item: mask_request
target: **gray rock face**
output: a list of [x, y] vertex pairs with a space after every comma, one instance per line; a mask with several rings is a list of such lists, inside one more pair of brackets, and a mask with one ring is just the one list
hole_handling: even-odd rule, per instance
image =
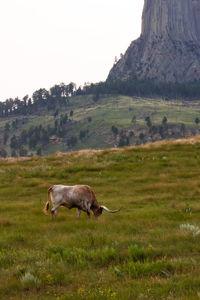
[[135, 41], [133, 41], [123, 57], [113, 66], [108, 76], [108, 80], [114, 80], [118, 79], [125, 80], [134, 75], [141, 79], [152, 79], [158, 82], [184, 83], [196, 80], [200, 80], [200, 0], [145, 0], [142, 19], [142, 32], [140, 37]]

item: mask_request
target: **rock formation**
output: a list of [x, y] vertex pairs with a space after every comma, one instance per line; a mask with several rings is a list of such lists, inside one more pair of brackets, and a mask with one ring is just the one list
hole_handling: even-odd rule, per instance
[[158, 82], [184, 83], [193, 81], [200, 80], [200, 0], [145, 0], [142, 19], [142, 31], [141, 35], [137, 40], [133, 41], [127, 51], [113, 67], [108, 76], [108, 80], [114, 80], [118, 79], [125, 80], [134, 75], [139, 79], [151, 79]]

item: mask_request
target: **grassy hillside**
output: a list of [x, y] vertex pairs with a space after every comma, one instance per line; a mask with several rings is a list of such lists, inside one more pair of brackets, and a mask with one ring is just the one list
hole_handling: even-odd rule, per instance
[[[161, 99], [149, 99], [121, 96], [101, 96], [97, 102], [93, 102], [93, 95], [90, 96], [80, 96], [70, 98], [67, 106], [55, 107], [54, 111], [48, 111], [43, 108], [34, 115], [21, 116], [5, 118], [0, 118], [0, 146], [6, 150], [9, 156], [11, 155], [10, 144], [13, 135], [19, 137], [23, 129], [27, 131], [33, 126], [37, 126], [42, 125], [45, 129], [53, 127], [56, 120], [59, 122], [62, 116], [67, 114], [71, 121], [64, 126], [66, 130], [64, 136], [59, 140], [55, 142], [51, 141], [43, 144], [40, 141], [35, 147], [31, 148], [26, 144], [20, 142], [20, 146], [23, 145], [28, 152], [28, 155], [32, 154], [36, 154], [38, 148], [42, 148], [42, 155], [48, 155], [60, 151], [64, 152], [72, 150], [89, 149], [101, 149], [118, 145], [121, 134], [129, 137], [129, 144], [133, 145], [160, 139], [159, 131], [159, 127], [162, 123], [163, 118], [166, 117], [171, 131], [167, 138], [171, 137], [189, 136], [199, 132], [199, 126], [195, 124], [195, 119], [200, 117], [200, 105], [199, 101], [168, 101]], [[149, 134], [145, 119], [146, 117], [150, 117], [153, 127], [157, 126], [158, 133], [152, 138]], [[9, 136], [5, 146], [3, 140], [4, 130], [6, 122], [10, 124]], [[113, 125], [118, 128], [119, 134], [116, 138], [111, 129]], [[76, 141], [74, 145], [69, 146], [68, 141], [71, 137], [75, 137]], [[16, 119], [19, 120], [17, 127], [13, 129], [12, 124]], [[81, 140], [80, 136], [81, 130], [87, 132]], [[141, 140], [139, 137], [140, 133], [145, 133], [145, 139]], [[186, 129], [182, 134], [180, 131], [183, 123]], [[54, 114], [58, 108], [58, 114], [55, 119]], [[132, 131], [135, 135], [129, 136]], [[69, 117], [72, 110], [73, 116]]]
[[[0, 215], [0, 299], [136, 299], [199, 299], [200, 287], [200, 260], [199, 256], [200, 246], [200, 205], [199, 201], [200, 183], [200, 137], [174, 142], [161, 142], [151, 145], [96, 151], [83, 151], [44, 157], [35, 157], [27, 159], [9, 159], [0, 161], [0, 200], [1, 204]], [[47, 198], [47, 190], [50, 185], [59, 183], [68, 185], [75, 184], [88, 184], [94, 189], [99, 203], [114, 209], [122, 207], [121, 211], [116, 214], [105, 213], [97, 219], [88, 219], [84, 212], [77, 221], [75, 210], [59, 209], [58, 221], [51, 222], [50, 216], [45, 216], [42, 211]]]

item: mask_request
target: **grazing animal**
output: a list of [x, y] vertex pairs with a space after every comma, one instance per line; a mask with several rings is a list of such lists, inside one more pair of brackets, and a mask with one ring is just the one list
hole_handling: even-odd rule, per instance
[[70, 209], [73, 208], [77, 208], [77, 217], [80, 217], [81, 210], [87, 213], [88, 217], [90, 217], [90, 210], [92, 210], [95, 217], [97, 217], [102, 214], [102, 211], [105, 210], [108, 212], [113, 213], [117, 212], [121, 209], [115, 210], [109, 210], [107, 207], [99, 205], [96, 198], [93, 190], [89, 186], [85, 185], [76, 185], [72, 186], [58, 185], [54, 185], [48, 189], [48, 200], [44, 208], [44, 213], [47, 214], [49, 209], [50, 201], [51, 200], [53, 206], [51, 212], [52, 220], [53, 218], [54, 214], [57, 220], [57, 210], [59, 206], [64, 206]]

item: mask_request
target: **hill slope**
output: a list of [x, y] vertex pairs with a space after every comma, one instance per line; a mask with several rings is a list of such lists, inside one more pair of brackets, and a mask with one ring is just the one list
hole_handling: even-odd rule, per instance
[[[45, 157], [1, 160], [0, 183], [0, 199], [1, 203], [0, 222], [0, 298], [7, 299], [145, 299], [197, 299], [200, 285], [199, 272], [200, 272], [199, 247], [200, 208], [199, 197], [200, 137], [184, 141], [155, 143], [151, 145], [96, 151], [82, 151]], [[60, 208], [58, 222], [51, 222], [50, 216], [44, 216], [42, 210], [46, 200], [48, 187], [55, 183], [66, 184], [88, 184], [94, 189], [99, 203], [114, 209], [122, 206], [121, 211], [117, 214], [104, 213], [98, 220], [90, 219], [83, 213], [78, 221], [74, 210]]]
[[[99, 149], [116, 146], [122, 146], [127, 144], [132, 145], [163, 139], [176, 138], [188, 136], [198, 133], [199, 129], [198, 123], [195, 124], [195, 119], [200, 120], [200, 105], [198, 101], [188, 101], [164, 100], [160, 98], [154, 99], [146, 99], [137, 97], [117, 96], [101, 96], [95, 103], [93, 95], [89, 96], [81, 96], [69, 98], [67, 106], [55, 106], [54, 110], [49, 111], [44, 107], [36, 113], [24, 116], [20, 115], [4, 118], [0, 118], [0, 150], [5, 149], [9, 157], [12, 154], [25, 156], [37, 153], [40, 148], [42, 155], [52, 154], [58, 151], [68, 152], [67, 151], [92, 148], [93, 149]], [[150, 118], [151, 122], [151, 128], [147, 126], [146, 118]], [[112, 130], [113, 125], [117, 129], [117, 133]], [[163, 123], [163, 117], [166, 117], [167, 123]], [[11, 138], [16, 137], [15, 144]]]

